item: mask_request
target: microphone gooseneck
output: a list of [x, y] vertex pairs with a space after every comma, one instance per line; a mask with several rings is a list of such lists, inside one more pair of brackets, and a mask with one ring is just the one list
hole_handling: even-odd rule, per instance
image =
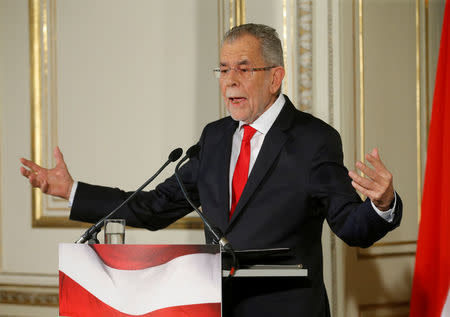
[[85, 243], [86, 241], [90, 241], [87, 243], [99, 243], [98, 238], [97, 240], [97, 235], [100, 231], [104, 223], [104, 220], [109, 218], [118, 210], [133, 198], [140, 192], [164, 170], [170, 163], [174, 162], [180, 158], [183, 152], [182, 148], [177, 148], [170, 153], [168, 159], [156, 173], [151, 177], [134, 192], [125, 200], [117, 207], [104, 217], [100, 219], [97, 223], [93, 225], [87, 230], [85, 232], [75, 243], [80, 244]]
[[187, 149], [185, 156], [177, 163], [174, 174], [181, 190], [186, 200], [197, 213], [200, 217], [205, 225], [208, 231], [212, 233], [213, 237], [213, 244], [219, 244], [224, 252], [228, 253], [232, 256], [233, 262], [229, 277], [233, 276], [238, 266], [237, 259], [236, 255], [233, 248], [231, 244], [225, 237], [221, 230], [217, 227], [212, 225], [210, 221], [203, 212], [198, 209], [196, 205], [192, 202], [188, 195], [185, 187], [180, 177], [178, 172], [181, 165], [187, 160], [192, 158], [196, 156], [200, 150], [200, 145], [196, 144]]
[[198, 214], [204, 223], [208, 230], [212, 233], [214, 237], [213, 242], [217, 245], [221, 239], [223, 235], [219, 228], [216, 228], [211, 225], [209, 220], [195, 205], [191, 200], [188, 195], [184, 184], [181, 180], [178, 172], [180, 167], [186, 160], [190, 159], [195, 156], [198, 152], [201, 147], [197, 144], [192, 146], [186, 151], [186, 155], [178, 162], [175, 168], [175, 172], [174, 173], [180, 188], [185, 198], [191, 206]]

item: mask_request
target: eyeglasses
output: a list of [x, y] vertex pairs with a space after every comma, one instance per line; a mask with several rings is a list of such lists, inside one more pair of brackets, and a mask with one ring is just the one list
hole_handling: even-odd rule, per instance
[[239, 66], [235, 67], [229, 67], [217, 68], [213, 69], [213, 71], [217, 79], [226, 79], [230, 74], [231, 70], [234, 70], [238, 76], [239, 77], [243, 79], [249, 79], [253, 77], [253, 73], [256, 71], [267, 71], [273, 68], [278, 67], [276, 66], [270, 66], [255, 68], [243, 66]]

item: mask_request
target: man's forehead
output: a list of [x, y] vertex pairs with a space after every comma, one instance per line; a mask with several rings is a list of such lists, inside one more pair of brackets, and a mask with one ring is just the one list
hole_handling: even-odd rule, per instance
[[243, 36], [232, 41], [228, 41], [224, 42], [220, 52], [220, 63], [224, 65], [234, 64], [241, 65], [250, 64], [255, 62], [259, 62], [262, 58], [259, 40], [252, 36]]

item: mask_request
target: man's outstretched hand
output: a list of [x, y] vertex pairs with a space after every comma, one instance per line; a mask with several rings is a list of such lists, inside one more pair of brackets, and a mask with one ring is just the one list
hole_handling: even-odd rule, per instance
[[47, 169], [40, 166], [29, 160], [22, 158], [20, 160], [25, 167], [21, 166], [21, 174], [29, 180], [30, 184], [34, 187], [39, 187], [43, 193], [63, 198], [69, 200], [71, 190], [74, 182], [69, 172], [64, 160], [63, 155], [58, 146], [54, 150], [54, 156], [56, 160], [56, 166], [51, 169]]
[[365, 155], [366, 160], [374, 167], [372, 168], [364, 163], [359, 161], [356, 164], [356, 168], [363, 172], [366, 177], [362, 177], [353, 171], [349, 171], [349, 176], [353, 179], [352, 184], [354, 188], [370, 199], [379, 210], [384, 211], [389, 210], [391, 204], [394, 199], [393, 178], [392, 174], [386, 168], [381, 160], [377, 149], [376, 148], [370, 153]]

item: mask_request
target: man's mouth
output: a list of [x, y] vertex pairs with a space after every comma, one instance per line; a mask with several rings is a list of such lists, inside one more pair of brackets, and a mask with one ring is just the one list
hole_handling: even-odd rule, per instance
[[246, 100], [246, 98], [242, 97], [230, 97], [228, 98], [230, 102], [230, 103], [235, 104], [240, 104], [242, 102]]

